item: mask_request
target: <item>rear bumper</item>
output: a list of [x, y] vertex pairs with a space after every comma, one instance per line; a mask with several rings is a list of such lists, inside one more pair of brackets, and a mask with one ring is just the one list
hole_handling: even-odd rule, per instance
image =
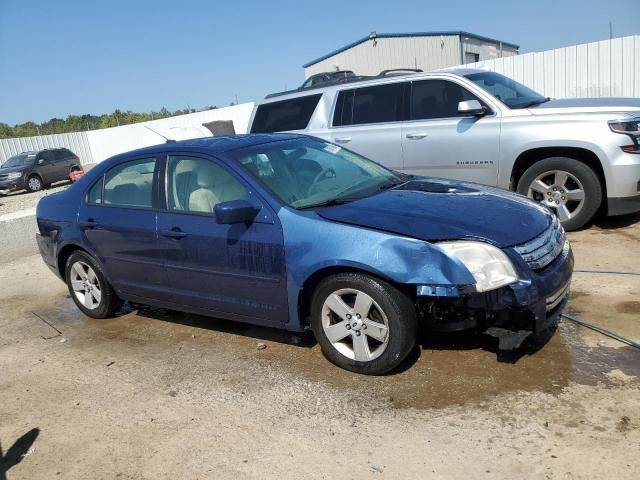
[[61, 275], [58, 269], [55, 252], [54, 253], [55, 245], [50, 238], [37, 233], [36, 236], [36, 242], [38, 246], [39, 251], [44, 262], [47, 266], [58, 278], [62, 279]]

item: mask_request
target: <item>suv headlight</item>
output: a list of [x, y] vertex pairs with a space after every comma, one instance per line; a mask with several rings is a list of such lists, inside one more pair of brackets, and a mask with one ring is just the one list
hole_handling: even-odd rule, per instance
[[7, 179], [12, 180], [20, 178], [22, 175], [22, 173], [18, 172], [11, 172], [7, 174]]
[[461, 261], [474, 277], [476, 281], [476, 291], [483, 292], [499, 288], [513, 283], [518, 280], [518, 276], [511, 262], [505, 253], [501, 250], [486, 243], [474, 241], [453, 241], [449, 242], [440, 242], [437, 245], [450, 255], [456, 257]]
[[625, 119], [608, 121], [609, 128], [615, 133], [624, 134], [632, 136], [640, 136], [640, 117]]

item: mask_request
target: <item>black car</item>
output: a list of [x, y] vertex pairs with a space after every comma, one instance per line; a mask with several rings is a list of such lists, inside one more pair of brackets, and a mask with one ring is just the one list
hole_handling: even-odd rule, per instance
[[69, 179], [69, 175], [72, 171], [82, 169], [79, 157], [67, 148], [55, 148], [36, 151], [24, 152], [10, 158], [0, 166], [0, 193], [8, 193], [12, 191], [25, 189], [32, 192], [38, 191], [50, 184]]

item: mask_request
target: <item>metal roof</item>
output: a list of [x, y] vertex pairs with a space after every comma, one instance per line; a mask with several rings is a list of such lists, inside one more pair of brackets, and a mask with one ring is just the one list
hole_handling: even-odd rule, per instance
[[[488, 37], [463, 31], [436, 31], [432, 32], [420, 32], [398, 33], [376, 33], [375, 39], [384, 38], [421, 37], [446, 36], [463, 36], [472, 38], [483, 41], [504, 45], [518, 50], [521, 46], [508, 42], [506, 42]], [[370, 34], [343, 47], [331, 52], [303, 65], [303, 68], [306, 68], [367, 41], [372, 39]]]

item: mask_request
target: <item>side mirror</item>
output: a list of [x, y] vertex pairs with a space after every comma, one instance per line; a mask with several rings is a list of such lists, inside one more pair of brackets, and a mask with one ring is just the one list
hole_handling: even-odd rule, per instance
[[38, 166], [39, 165], [41, 165], [45, 164], [45, 160], [41, 158], [37, 161]]
[[486, 108], [482, 106], [478, 100], [459, 101], [458, 108], [458, 114], [465, 115], [482, 116], [486, 114]]
[[217, 224], [251, 223], [259, 213], [260, 209], [246, 200], [233, 200], [219, 203], [214, 207], [214, 209]]

